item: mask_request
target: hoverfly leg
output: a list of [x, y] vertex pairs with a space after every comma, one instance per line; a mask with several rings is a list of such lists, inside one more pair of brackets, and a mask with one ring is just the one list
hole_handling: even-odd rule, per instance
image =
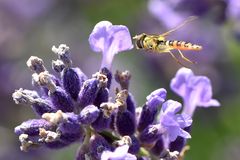
[[183, 55], [183, 53], [178, 49], [177, 49], [181, 57], [181, 58], [190, 63], [195, 64], [198, 62], [192, 61]]
[[179, 64], [184, 67], [188, 68], [190, 68], [186, 66], [180, 62], [170, 50], [166, 53], [169, 53], [175, 61]]

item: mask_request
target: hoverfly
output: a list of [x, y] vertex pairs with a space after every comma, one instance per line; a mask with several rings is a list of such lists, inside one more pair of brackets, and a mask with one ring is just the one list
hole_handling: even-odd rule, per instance
[[177, 50], [183, 60], [184, 60], [191, 63], [196, 63], [185, 57], [181, 51], [182, 50], [189, 50], [198, 51], [202, 49], [202, 46], [198, 45], [183, 41], [175, 40], [166, 40], [166, 36], [182, 27], [186, 24], [196, 19], [198, 17], [192, 16], [186, 20], [176, 27], [172, 29], [171, 30], [159, 35], [149, 35], [145, 33], [144, 33], [137, 35], [134, 37], [133, 38], [135, 41], [135, 45], [137, 49], [141, 49], [154, 52], [157, 53], [169, 53], [176, 62], [183, 66], [184, 66], [175, 56], [171, 51], [172, 50]]

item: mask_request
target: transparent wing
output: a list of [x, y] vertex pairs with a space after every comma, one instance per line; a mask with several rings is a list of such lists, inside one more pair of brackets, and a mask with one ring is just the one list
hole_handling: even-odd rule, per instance
[[171, 30], [164, 33], [159, 36], [162, 36], [164, 37], [167, 36], [171, 33], [179, 29], [188, 23], [192, 21], [197, 19], [199, 17], [195, 16], [191, 16], [189, 17], [184, 21], [176, 27], [172, 29]]

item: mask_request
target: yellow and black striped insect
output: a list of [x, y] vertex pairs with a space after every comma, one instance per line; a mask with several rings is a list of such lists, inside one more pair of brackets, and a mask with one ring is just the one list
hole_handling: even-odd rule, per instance
[[186, 20], [176, 27], [167, 32], [164, 33], [159, 35], [149, 35], [144, 33], [137, 35], [134, 37], [133, 38], [135, 41], [135, 45], [137, 49], [141, 49], [154, 52], [157, 53], [169, 53], [176, 61], [178, 63], [183, 66], [184, 66], [175, 56], [171, 51], [172, 50], [177, 50], [179, 53], [182, 59], [191, 63], [195, 63], [184, 56], [181, 50], [189, 50], [198, 51], [202, 49], [202, 46], [198, 45], [183, 41], [173, 40], [166, 40], [166, 36], [182, 27], [186, 24], [196, 19], [198, 17], [192, 16]]

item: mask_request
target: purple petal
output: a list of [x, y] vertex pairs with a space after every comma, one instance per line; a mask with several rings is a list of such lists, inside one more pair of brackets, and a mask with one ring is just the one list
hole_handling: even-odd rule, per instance
[[184, 128], [190, 126], [192, 123], [192, 119], [189, 115], [182, 113], [184, 114], [178, 115], [176, 117], [177, 121], [181, 128]]
[[101, 156], [101, 160], [111, 160], [109, 159], [114, 160], [135, 160], [137, 159], [136, 156], [133, 155], [128, 153], [129, 146], [127, 145], [122, 145], [124, 146], [117, 147], [114, 152], [108, 151], [104, 151]]
[[105, 46], [107, 43], [109, 37], [108, 32], [109, 27], [112, 26], [112, 23], [108, 21], [102, 21], [98, 23], [97, 23], [94, 28], [92, 32], [89, 37], [89, 39], [90, 47], [91, 47], [93, 51], [98, 52], [104, 52], [106, 47], [108, 46]]
[[180, 132], [181, 129], [178, 127], [169, 127], [168, 130], [168, 134], [167, 135], [169, 139], [170, 142], [175, 141], [178, 136], [179, 136]]
[[161, 89], [158, 89], [154, 91], [149, 95], [146, 97], [147, 101], [146, 104], [150, 106], [152, 105], [157, 106], [164, 102], [166, 98], [167, 91], [163, 88], [159, 88]]
[[110, 38], [111, 44], [112, 49], [111, 47], [113, 53], [116, 54], [116, 53], [131, 49], [133, 48], [131, 37], [131, 36], [127, 27], [122, 25], [113, 25], [112, 27], [111, 25], [109, 32], [112, 36], [111, 40]]
[[178, 136], [180, 136], [184, 138], [190, 138], [190, 134], [184, 131], [183, 128], [190, 126], [192, 124], [192, 120], [191, 117], [185, 114], [180, 114], [182, 115], [177, 114], [180, 110], [182, 106], [181, 105], [179, 102], [171, 100], [169, 100], [164, 103], [163, 104], [161, 112], [161, 115], [159, 120], [160, 124], [160, 131], [170, 142], [175, 141]]
[[211, 106], [214, 107], [219, 107], [220, 106], [220, 102], [214, 99], [211, 99], [210, 101], [203, 103], [201, 103], [201, 106], [206, 108], [207, 107]]
[[182, 97], [185, 97], [187, 94], [188, 90], [187, 85], [188, 85], [187, 83], [192, 76], [194, 76], [192, 71], [190, 69], [184, 68], [182, 68], [178, 70], [175, 76], [171, 81], [170, 86], [173, 91], [177, 94]]
[[89, 42], [91, 47], [93, 51], [98, 52], [102, 52], [103, 54], [103, 58], [101, 68], [105, 67], [109, 69], [111, 66], [114, 55], [118, 53], [123, 51], [132, 49], [133, 47], [132, 43], [131, 36], [127, 27], [122, 25], [112, 25], [110, 22], [106, 21], [102, 21], [98, 23], [97, 23], [89, 37]]
[[162, 113], [165, 114], [171, 115], [175, 114], [180, 111], [182, 107], [181, 103], [178, 102], [173, 100], [170, 100], [166, 101], [164, 104], [163, 102], [162, 109]]
[[181, 68], [176, 74], [175, 76], [171, 81], [170, 87], [174, 92], [183, 98], [184, 102], [184, 107], [183, 112], [191, 116], [192, 116], [197, 106], [207, 107], [214, 106], [220, 106], [220, 104], [217, 100], [213, 99], [212, 98], [212, 88], [210, 80], [207, 77], [203, 76], [195, 76], [193, 72], [189, 69], [185, 68]]
[[163, 126], [168, 127], [175, 126], [179, 126], [179, 125], [176, 120], [175, 120], [173, 116], [164, 115], [163, 117], [162, 115], [161, 122], [160, 122]]
[[191, 135], [187, 132], [182, 129], [180, 131], [179, 137], [180, 136], [187, 139], [191, 138]]

